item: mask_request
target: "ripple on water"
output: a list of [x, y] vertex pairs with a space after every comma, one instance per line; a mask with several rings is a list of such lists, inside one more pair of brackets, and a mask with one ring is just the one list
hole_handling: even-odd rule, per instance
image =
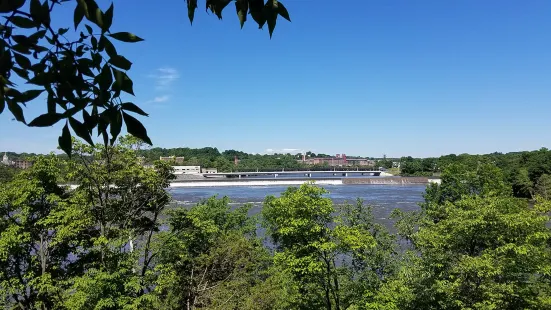
[[[324, 187], [330, 192], [327, 196], [333, 200], [337, 204], [346, 202], [353, 203], [359, 198], [363, 199], [365, 203], [373, 206], [373, 213], [375, 220], [386, 226], [391, 226], [392, 222], [389, 218], [391, 211], [397, 208], [406, 211], [413, 211], [419, 209], [418, 203], [423, 202], [423, 195], [425, 191], [425, 186], [419, 185], [333, 185]], [[173, 188], [170, 192], [174, 199], [184, 205], [193, 205], [202, 200], [214, 196], [222, 197], [227, 196], [232, 200], [232, 207], [247, 203], [253, 204], [250, 215], [260, 212], [265, 197], [269, 195], [278, 196], [286, 190], [287, 186], [255, 186], [253, 187], [215, 187], [193, 188]]]

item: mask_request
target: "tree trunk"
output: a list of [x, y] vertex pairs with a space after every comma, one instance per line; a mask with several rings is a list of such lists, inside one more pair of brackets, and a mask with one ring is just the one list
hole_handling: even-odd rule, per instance
[[[333, 273], [333, 281], [335, 286], [334, 289], [335, 307], [336, 310], [340, 310], [340, 299], [339, 292], [340, 294], [339, 287], [338, 276], [336, 272]], [[333, 265], [334, 271], [336, 271], [336, 265], [334, 259], [332, 259], [332, 263]]]

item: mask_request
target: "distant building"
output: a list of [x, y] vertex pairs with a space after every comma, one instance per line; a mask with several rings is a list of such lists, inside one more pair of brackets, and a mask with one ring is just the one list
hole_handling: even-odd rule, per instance
[[173, 166], [174, 172], [175, 175], [190, 174], [199, 174], [201, 173], [201, 169], [200, 166]]
[[339, 167], [362, 166], [374, 166], [375, 162], [374, 160], [359, 158], [347, 158], [346, 154], [338, 154], [334, 157], [329, 157], [307, 158], [303, 155], [303, 159], [298, 161], [310, 165], [327, 165], [333, 167]]
[[5, 165], [11, 165], [11, 163], [6, 153], [4, 153], [1, 163]]
[[217, 169], [215, 168], [202, 168], [201, 171], [203, 174], [213, 174], [218, 173]]
[[347, 163], [352, 166], [374, 166], [376, 161], [372, 160], [359, 158], [349, 159], [351, 158], [347, 159]]
[[17, 159], [18, 160], [12, 161], [10, 160], [6, 153], [5, 152], [2, 158], [1, 164], [9, 166], [12, 166], [21, 169], [27, 169], [33, 166], [33, 162], [30, 161]]
[[182, 164], [184, 161], [184, 157], [169, 156], [167, 157], [160, 157], [160, 161], [165, 161], [174, 162], [178, 164]]
[[25, 160], [16, 160], [14, 161], [13, 162], [13, 166], [20, 169], [27, 169], [33, 166], [33, 162]]

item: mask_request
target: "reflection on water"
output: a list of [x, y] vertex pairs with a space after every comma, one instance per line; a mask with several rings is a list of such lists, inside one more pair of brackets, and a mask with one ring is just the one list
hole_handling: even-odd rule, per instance
[[[386, 226], [391, 224], [388, 218], [393, 209], [397, 208], [406, 211], [419, 210], [418, 203], [424, 200], [422, 196], [425, 191], [425, 185], [329, 185], [324, 186], [330, 193], [327, 195], [336, 203], [342, 203], [346, 201], [353, 203], [358, 198], [362, 198], [366, 204], [372, 205], [375, 219]], [[254, 206], [250, 214], [257, 214], [261, 209], [262, 203], [265, 197], [269, 195], [279, 196], [282, 192], [286, 190], [287, 186], [254, 186], [249, 187], [208, 187], [186, 188], [174, 188], [170, 189], [173, 198], [181, 204], [188, 205], [192, 205], [204, 199], [217, 195], [220, 197], [228, 196], [235, 204], [252, 203]]]

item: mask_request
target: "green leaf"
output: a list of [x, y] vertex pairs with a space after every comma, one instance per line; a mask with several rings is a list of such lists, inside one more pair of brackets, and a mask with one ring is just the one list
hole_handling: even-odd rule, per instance
[[7, 100], [8, 109], [9, 109], [17, 121], [24, 123], [26, 123], [24, 117], [24, 115], [23, 111], [21, 107], [16, 101], [12, 100]]
[[47, 26], [49, 26], [51, 21], [50, 14], [49, 5], [49, 1], [47, 0], [45, 0], [41, 8], [41, 18], [43, 23]]
[[33, 44], [32, 40], [28, 37], [24, 35], [13, 35], [11, 38], [17, 43], [22, 45], [25, 46], [30, 46]]
[[87, 10], [86, 3], [83, 1], [78, 1], [78, 3], [74, 11], [74, 17], [73, 15], [75, 31], [78, 27], [78, 26], [83, 19]]
[[106, 51], [110, 58], [116, 57], [117, 56], [117, 52], [113, 44], [108, 40], [106, 36], [102, 35], [100, 38], [99, 43], [99, 47], [100, 49], [104, 49]]
[[247, 14], [249, 6], [249, 0], [236, 0], [235, 4], [237, 13], [240, 23], [242, 29], [247, 18]]
[[29, 49], [29, 46], [25, 46], [20, 44], [17, 44], [12, 46], [12, 49], [22, 54], [24, 54], [28, 55], [32, 54]]
[[70, 132], [68, 125], [68, 123], [66, 123], [62, 130], [62, 135], [58, 138], [58, 142], [59, 146], [69, 157], [71, 156], [72, 148], [72, 140]]
[[85, 140], [85, 141], [91, 145], [94, 145], [93, 141], [92, 141], [90, 133], [85, 125], [79, 121], [72, 117], [69, 117], [69, 122], [72, 128], [76, 134], [78, 136]]
[[44, 90], [44, 89], [40, 90], [29, 90], [24, 92], [17, 98], [16, 99], [21, 102], [27, 102], [32, 100], [38, 97]]
[[93, 30], [89, 25], [85, 25], [85, 27], [90, 35], [92, 35], [93, 31]]
[[112, 24], [114, 10], [114, 6], [113, 2], [112, 2], [109, 8], [105, 13], [103, 17], [103, 23], [102, 32], [108, 32]]
[[122, 55], [115, 55], [115, 56], [110, 58], [109, 63], [124, 70], [130, 70], [132, 63]]
[[193, 24], [194, 17], [195, 11], [197, 7], [197, 0], [187, 0], [188, 16], [189, 19], [191, 24]]
[[264, 10], [264, 14], [268, 25], [269, 34], [271, 39], [273, 32], [276, 26], [278, 13], [278, 1], [276, 0], [269, 0], [266, 5]]
[[46, 30], [41, 30], [39, 31], [38, 31], [29, 36], [29, 40], [35, 43], [36, 43], [45, 36], [46, 32]]
[[108, 124], [103, 118], [99, 117], [97, 118], [98, 132], [98, 137], [104, 132], [106, 132]]
[[292, 22], [291, 21], [288, 10], [286, 8], [280, 1], [278, 4], [278, 14], [290, 22]]
[[133, 103], [129, 102], [126, 102], [121, 104], [121, 108], [124, 110], [136, 113], [144, 116], [148, 116], [149, 115], [140, 108]]
[[27, 70], [22, 69], [15, 67], [12, 68], [12, 69], [17, 75], [23, 79], [28, 80], [29, 80], [29, 75]]
[[135, 118], [124, 112], [122, 112], [124, 121], [126, 125], [128, 133], [140, 139], [150, 145], [152, 145], [152, 143], [149, 137], [148, 137], [146, 128]]
[[39, 0], [31, 0], [30, 7], [30, 13], [34, 22], [39, 25], [42, 21], [42, 6]]
[[17, 63], [22, 69], [26, 69], [27, 70], [31, 68], [31, 64], [30, 60], [26, 57], [17, 53], [13, 53], [14, 57]]
[[83, 124], [87, 127], [89, 131], [91, 131], [96, 127], [97, 123], [97, 122], [96, 118], [92, 116], [84, 109], [83, 110]]
[[232, 1], [230, 0], [207, 0], [206, 3], [207, 9], [209, 9], [218, 16], [219, 19], [222, 19], [222, 12], [225, 7]]
[[37, 24], [32, 20], [28, 18], [20, 16], [13, 16], [10, 20], [13, 24], [19, 27], [28, 29], [31, 28], [37, 27]]
[[47, 127], [51, 126], [55, 124], [63, 118], [63, 114], [57, 113], [47, 113], [37, 117], [28, 124], [28, 126], [33, 127]]
[[105, 90], [109, 89], [109, 88], [113, 82], [113, 78], [110, 66], [107, 64], [105, 64], [102, 69], [100, 73], [97, 77], [97, 82], [99, 85], [100, 89]]
[[[96, 37], [92, 36], [90, 39], [93, 51], [94, 50], [98, 50], [98, 41]], [[101, 49], [100, 50], [101, 52]]]
[[5, 98], [2, 96], [0, 96], [0, 114], [2, 114], [5, 108]]
[[121, 111], [118, 110], [113, 108], [108, 111], [108, 115], [110, 122], [110, 133], [112, 138], [111, 139], [111, 146], [115, 143], [117, 138], [121, 131], [122, 127], [122, 123], [123, 119], [122, 118]]
[[58, 34], [60, 35], [63, 35], [68, 32], [69, 28], [61, 28], [58, 30]]
[[115, 77], [115, 81], [114, 88], [124, 91], [129, 94], [134, 95], [133, 88], [133, 83], [131, 79], [127, 76], [127, 74], [115, 68], [113, 68], [114, 75]]
[[257, 23], [259, 26], [261, 29], [266, 22], [266, 18], [264, 14], [264, 4], [263, 0], [250, 0], [249, 3], [250, 13], [253, 18]]
[[87, 8], [87, 12], [85, 12], [85, 15], [87, 19], [95, 24], [101, 29], [103, 29], [104, 21], [104, 14], [98, 6], [96, 2], [93, 0], [85, 0]]
[[24, 5], [25, 4], [25, 0], [10, 0], [8, 1], [1, 1], [0, 4], [0, 13], [9, 13], [18, 9]]
[[132, 43], [137, 42], [143, 41], [143, 39], [131, 33], [127, 32], [119, 32], [115, 33], [109, 34], [109, 36], [117, 40], [124, 42]]

